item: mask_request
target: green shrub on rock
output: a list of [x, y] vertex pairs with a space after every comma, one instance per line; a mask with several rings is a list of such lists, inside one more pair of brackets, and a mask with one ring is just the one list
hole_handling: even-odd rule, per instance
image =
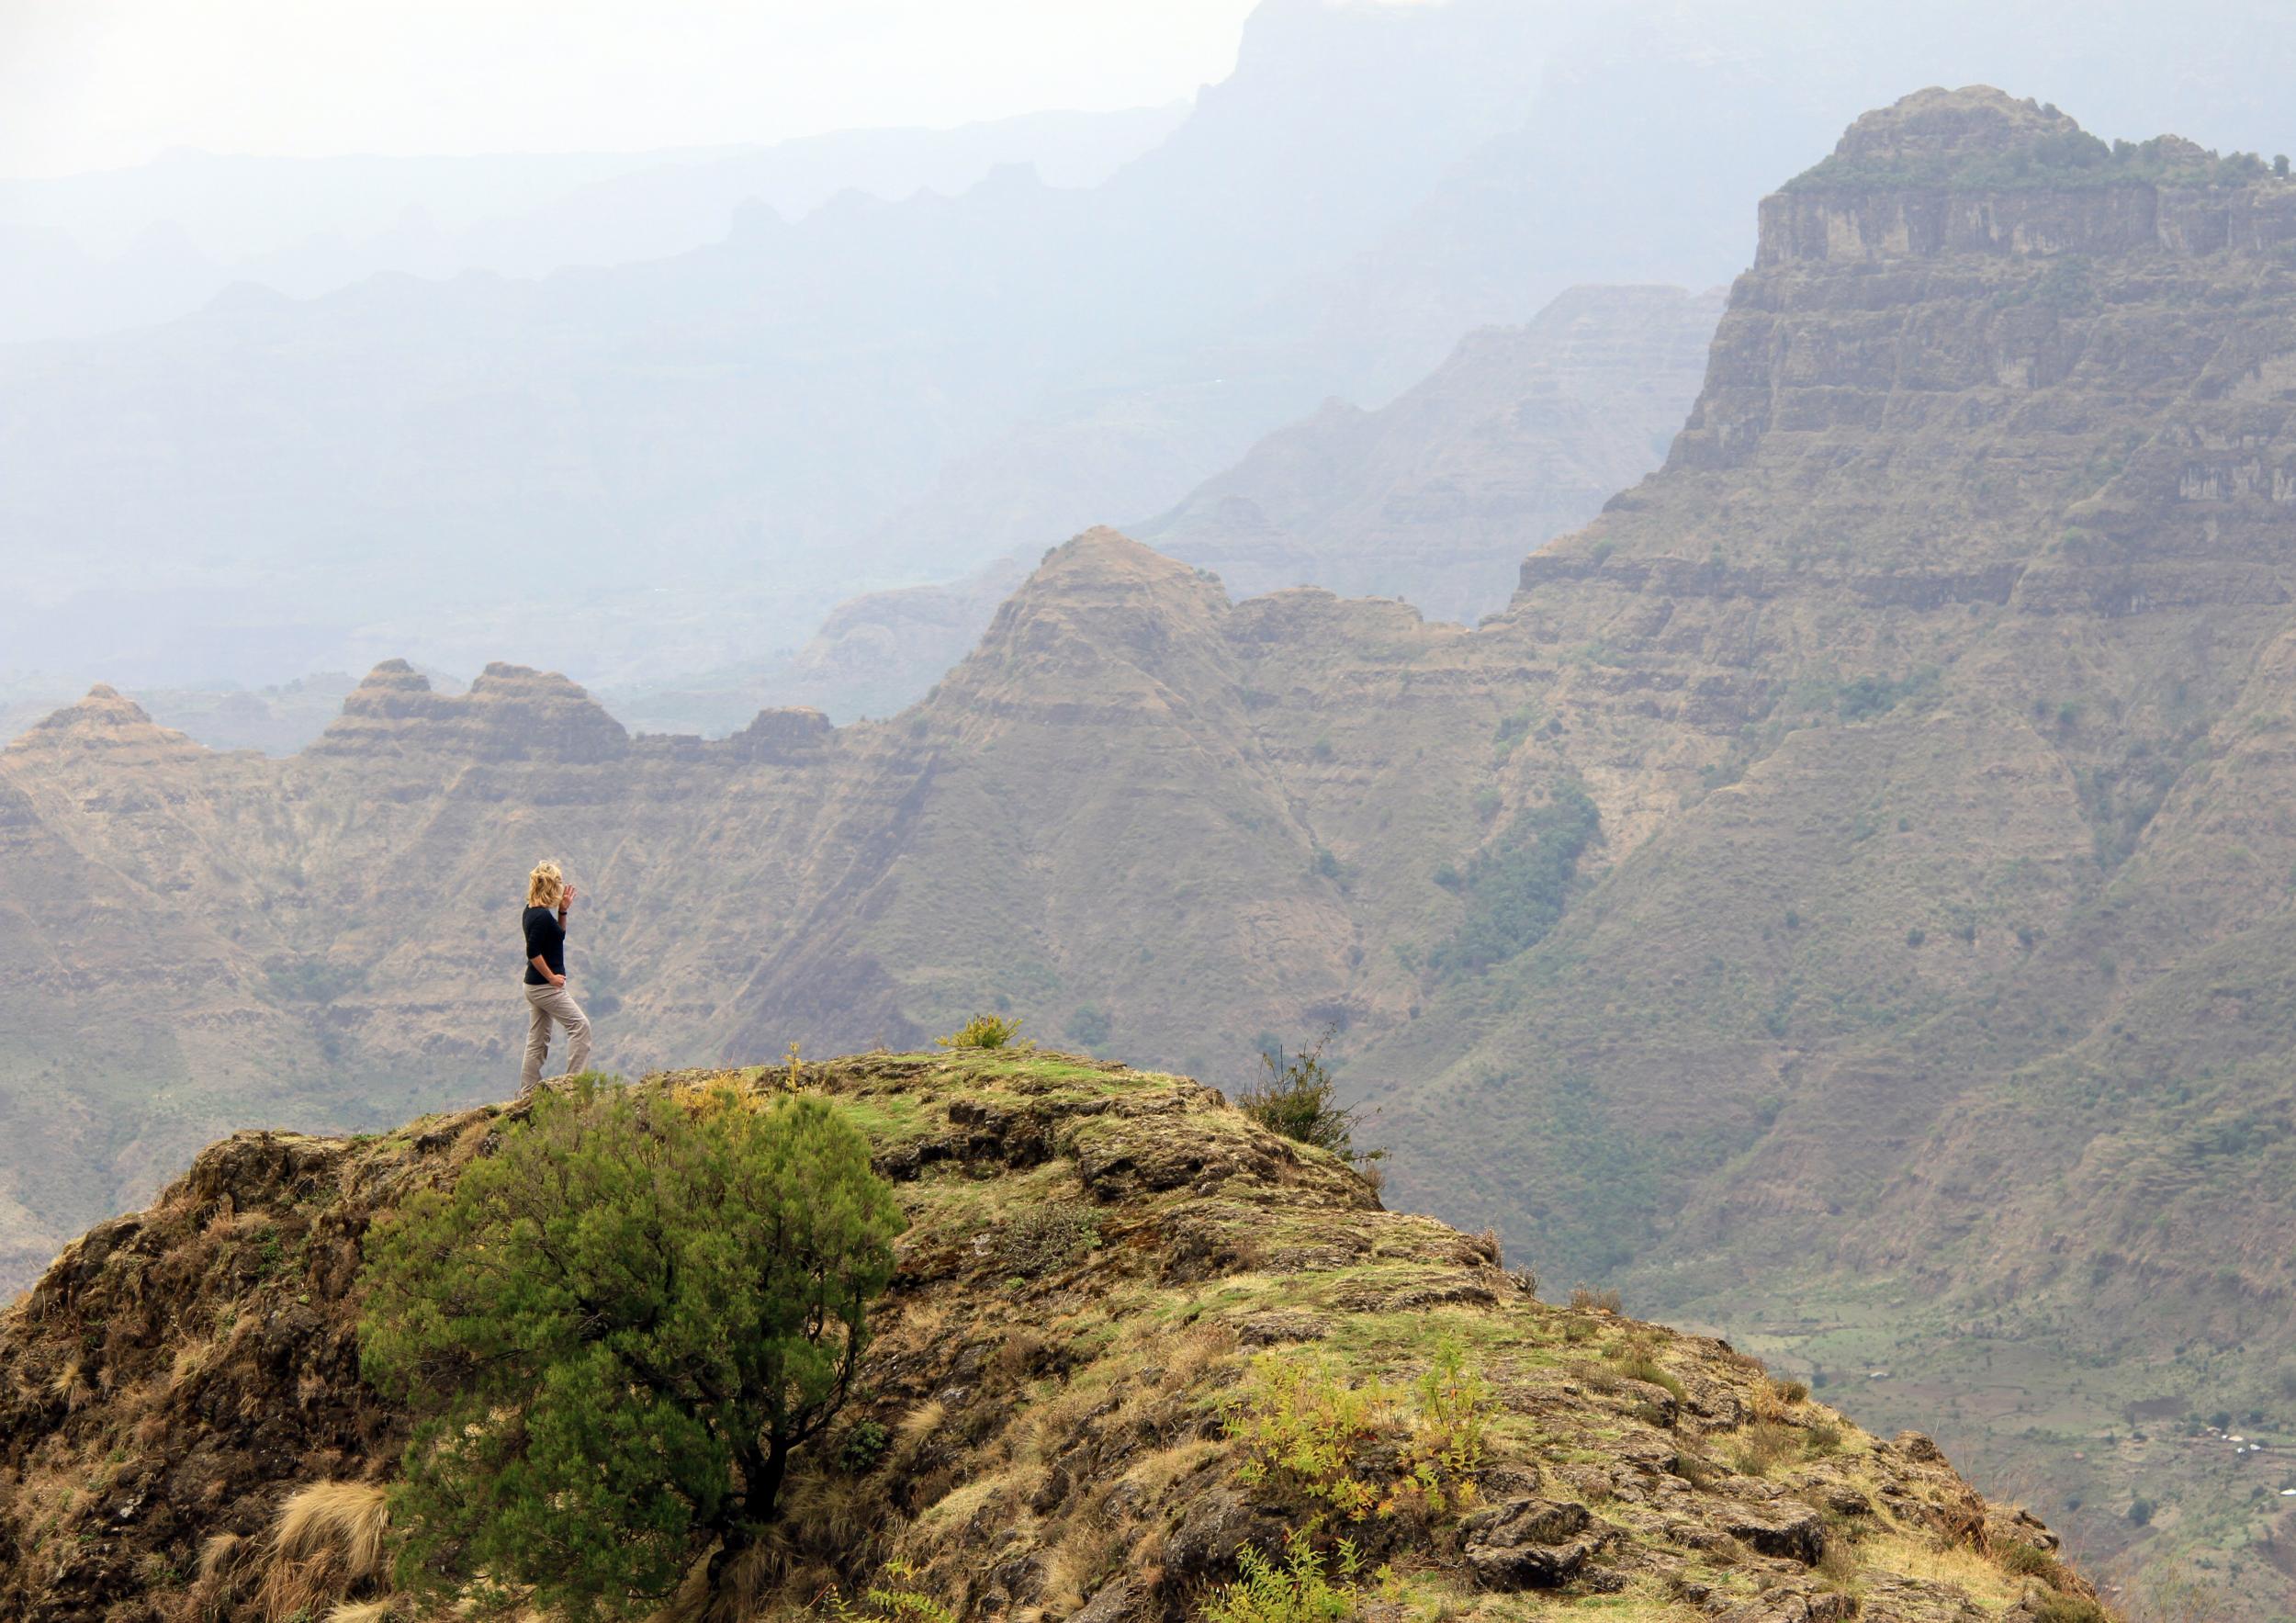
[[653, 1607], [714, 1545], [713, 1582], [772, 1525], [791, 1454], [827, 1429], [843, 1403], [866, 1341], [866, 1309], [889, 1283], [902, 1215], [861, 1133], [821, 1099], [782, 1097], [760, 1107], [726, 1088], [697, 1099], [602, 1087], [585, 1077], [566, 1093], [548, 1093], [448, 1190], [418, 1192], [370, 1234], [361, 1351], [366, 1379], [417, 1418], [390, 1504], [402, 1587], [473, 1600], [483, 1610], [516, 1602], [572, 1619], [630, 1617]]

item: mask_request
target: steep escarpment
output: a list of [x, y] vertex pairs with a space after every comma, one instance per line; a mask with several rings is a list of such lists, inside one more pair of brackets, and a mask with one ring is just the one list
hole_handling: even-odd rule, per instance
[[[1573, 642], [1586, 669], [1540, 696], [1565, 727], [1617, 746], [1598, 766], [1580, 741], [1528, 739], [1514, 766], [1626, 776], [1633, 787], [1589, 779], [1634, 861], [1553, 946], [1567, 954], [1604, 929], [1604, 915], [1681, 920], [1670, 942], [1630, 964], [1597, 949], [1570, 998], [1596, 984], [1674, 1004], [1651, 1049], [1617, 1059], [1646, 1076], [1688, 1059], [1750, 1111], [1800, 1054], [1996, 987], [2003, 971], [2052, 975], [2050, 950], [2127, 854], [2203, 717], [2230, 708], [2257, 653], [2285, 624], [2285, 589], [2273, 570], [2284, 519], [2266, 490], [2212, 499], [2192, 467], [2212, 445], [2266, 445], [2286, 409], [2259, 377], [2233, 387], [2286, 332], [2289, 269], [2280, 258], [2170, 231], [2131, 245], [2099, 198], [2264, 218], [2296, 196], [2269, 179], [2210, 201], [2151, 181], [2053, 188], [2042, 159], [2075, 133], [2068, 122], [1994, 96], [1934, 94], [1863, 120], [1843, 144], [1853, 185], [1819, 171], [1765, 208], [1763, 248], [1718, 331], [1706, 389], [1661, 474], [1618, 499], [1599, 524], [1527, 561], [1514, 618], [1531, 637]], [[2010, 190], [1907, 179], [1891, 166], [1960, 152], [1981, 175], [2033, 151], [2031, 184]], [[2096, 982], [2045, 989], [2054, 1020], [2072, 1020], [2107, 993]], [[1907, 231], [1923, 209], [1968, 224], [1968, 231]], [[1709, 1153], [1731, 1153], [1728, 1122]]]
[[[1767, 205], [1758, 267], [1740, 282], [1717, 337], [1707, 388], [1665, 469], [1582, 533], [1526, 563], [1517, 618], [1526, 630], [1587, 639], [1603, 685], [1575, 683], [1583, 713], [1565, 723], [1637, 733], [1641, 781], [1683, 802], [1556, 935], [1552, 963], [1574, 959], [1547, 1008], [1625, 994], [1670, 1009], [1591, 1068], [1619, 1078], [1698, 1064], [1716, 1165], [1749, 1143], [1764, 1145], [1675, 1241], [1744, 1252], [1766, 1232], [1801, 1251], [1813, 1217], [1872, 1215], [1877, 1245], [1903, 1257], [1950, 1236], [1914, 1240], [1886, 1198], [1875, 1200], [1876, 1165], [1934, 1168], [1919, 1138], [1950, 1106], [2110, 1019], [2149, 974], [2257, 916], [2223, 880], [2255, 860], [2242, 840], [2192, 840], [2190, 819], [2155, 817], [2187, 796], [2257, 805], [2212, 758], [2256, 713], [2289, 604], [2289, 507], [2274, 487], [2288, 430], [2295, 189], [2260, 171], [2104, 150], [2065, 118], [1986, 93], [1930, 93], [1868, 117], [1839, 154]], [[1552, 1073], [1587, 1062], [1568, 1029], [1514, 1007], [1514, 1033], [1451, 1072], [1529, 1063]], [[1706, 695], [1705, 716], [1650, 716], [1653, 688]], [[1579, 766], [1580, 750], [1558, 746], [1556, 767]]]
[[[1609, 1271], [1638, 1259], [1658, 1300], [1767, 1324], [1816, 1368], [1894, 1368], [1973, 1398], [1954, 1431], [1989, 1468], [2077, 1460], [2084, 1536], [2141, 1565], [2186, 1537], [2245, 1550], [2219, 1603], [2228, 1613], [2287, 1588], [2269, 1561], [2283, 1482], [2227, 1476], [2182, 1432], [2214, 1413], [2272, 1437], [2296, 1420], [2277, 1383], [2290, 1212], [2271, 1173], [2290, 1093], [2270, 1035], [2281, 1020], [2275, 682], [2290, 621], [2288, 355], [2296, 349], [2296, 190], [2252, 161], [2223, 160], [2172, 141], [2108, 150], [2049, 110], [1975, 92], [1926, 94], [1861, 121], [1836, 157], [1763, 206], [1763, 247], [1718, 331], [1706, 389], [1666, 466], [1586, 531], [1526, 561], [1515, 624], [1573, 648], [1582, 673], [1547, 686], [1514, 764], [1581, 774], [1603, 810], [1612, 866], [1538, 946], [1374, 1050], [1381, 1072], [1437, 1076], [1409, 1093], [1412, 1127], [1472, 1160], [1458, 1186], [1500, 1192], [1462, 1213], [1574, 1230], [1573, 1254]], [[2163, 1489], [2204, 1480], [2172, 1518], [2152, 1514]], [[1882, 1413], [1913, 1406], [1885, 1381], [1865, 1400]]]
[[[1254, 1471], [1258, 1423], [1343, 1400], [1358, 1406], [1334, 1466], [1390, 1501], [1339, 1522], [1388, 1573], [1357, 1607], [1507, 1606], [1507, 1617], [1564, 1617], [1594, 1599], [1647, 1618], [1767, 1623], [1854, 1617], [1916, 1623], [2099, 1617], [2039, 1521], [1975, 1493], [1919, 1434], [1874, 1439], [1724, 1343], [1636, 1324], [1597, 1303], [1544, 1305], [1491, 1240], [1387, 1212], [1354, 1171], [1261, 1129], [1194, 1082], [1047, 1054], [974, 1054], [665, 1075], [644, 1085], [673, 1095], [723, 1080], [760, 1099], [800, 1087], [832, 1100], [868, 1130], [908, 1223], [856, 1395], [837, 1432], [799, 1464], [779, 1531], [785, 1574], [753, 1607], [762, 1617], [883, 1581], [969, 1619], [1030, 1614], [1118, 1622], [1191, 1617], [1248, 1548], [1275, 1552], [1308, 1513], [1287, 1471]], [[28, 1623], [303, 1615], [389, 1600], [381, 1490], [393, 1475], [406, 1425], [356, 1374], [360, 1254], [369, 1225], [413, 1189], [445, 1184], [516, 1126], [490, 1107], [355, 1141], [245, 1132], [211, 1148], [147, 1212], [106, 1222], [72, 1245], [0, 1323], [0, 1609]], [[1441, 1464], [1439, 1503], [1403, 1479], [1432, 1420], [1409, 1393], [1443, 1359], [1476, 1425]]]

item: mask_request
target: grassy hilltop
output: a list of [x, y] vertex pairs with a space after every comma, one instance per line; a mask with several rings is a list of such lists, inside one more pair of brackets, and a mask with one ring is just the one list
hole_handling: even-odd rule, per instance
[[[791, 1512], [751, 1615], [803, 1613], [833, 1584], [911, 1617], [1179, 1619], [1232, 1605], [1240, 1548], [1285, 1556], [1289, 1533], [1321, 1526], [1311, 1567], [1338, 1617], [1795, 1620], [1860, 1617], [1918, 1623], [2099, 1617], [2039, 1522], [1979, 1499], [1918, 1434], [1882, 1442], [1724, 1344], [1633, 1322], [1600, 1302], [1547, 1305], [1486, 1237], [1389, 1212], [1345, 1163], [1269, 1133], [1196, 1082], [1055, 1054], [962, 1052], [660, 1075], [642, 1085], [674, 1096], [729, 1078], [756, 1099], [797, 1088], [828, 1098], [867, 1132], [909, 1222], [858, 1398], [792, 1482]], [[148, 1212], [107, 1223], [75, 1243], [0, 1324], [0, 1609], [25, 1619], [391, 1617], [381, 1498], [406, 1427], [355, 1375], [361, 1235], [411, 1189], [446, 1182], [512, 1126], [491, 1106], [354, 1140], [247, 1132], [216, 1145]], [[1343, 1532], [1362, 1556], [1350, 1578], [1335, 1554]], [[1322, 1465], [1300, 1469], [1300, 1443], [1327, 1447]]]

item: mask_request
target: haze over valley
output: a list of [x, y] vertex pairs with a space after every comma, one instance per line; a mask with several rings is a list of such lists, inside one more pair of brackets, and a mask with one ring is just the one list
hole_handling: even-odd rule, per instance
[[[1182, 107], [800, 141], [748, 154], [524, 160], [161, 160], [144, 170], [0, 187], [0, 218], [102, 249], [154, 229], [195, 232], [219, 254], [286, 251], [301, 227], [351, 234], [404, 206], [512, 244], [336, 283], [248, 271], [193, 310], [100, 333], [72, 325], [57, 302], [91, 285], [79, 272], [17, 303], [54, 342], [0, 346], [0, 524], [17, 540], [1, 632], [8, 671], [63, 698], [101, 679], [130, 690], [260, 689], [401, 657], [467, 681], [495, 659], [564, 671], [657, 727], [724, 733], [746, 718], [740, 704], [680, 707], [649, 695], [707, 689], [862, 708], [805, 682], [798, 654], [837, 604], [870, 590], [960, 582], [1101, 522], [1144, 529], [1272, 434], [1336, 400], [1374, 412], [1428, 378], [1477, 328], [1524, 325], [1577, 284], [1722, 287], [1753, 251], [1750, 203], [1859, 112], [1928, 83], [2030, 86], [2131, 140], [2171, 128], [2217, 148], [2272, 149], [2279, 38], [2236, 4], [2192, 14], [2174, 74], [2137, 86], [2122, 43], [2152, 15], [2143, 5], [1896, 13], [1817, 6], [1547, 7], [1501, 0], [1399, 6], [1274, 0], [1251, 14], [1232, 73]], [[1372, 570], [1326, 558], [1332, 586], [1396, 592], [1446, 619], [1504, 607], [1503, 570], [1461, 594], [1433, 566]], [[1592, 513], [1522, 513], [1524, 552]], [[537, 222], [549, 210], [592, 221], [563, 236]]]

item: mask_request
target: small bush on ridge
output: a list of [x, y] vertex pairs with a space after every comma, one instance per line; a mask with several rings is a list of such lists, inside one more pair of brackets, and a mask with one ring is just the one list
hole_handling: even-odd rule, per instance
[[1446, 1336], [1438, 1344], [1429, 1368], [1413, 1385], [1416, 1412], [1412, 1437], [1399, 1458], [1405, 1471], [1404, 1482], [1380, 1506], [1389, 1513], [1409, 1503], [1434, 1517], [1469, 1509], [1478, 1498], [1474, 1477], [1483, 1463], [1485, 1437], [1489, 1426], [1491, 1390], [1455, 1337]]
[[1327, 1361], [1315, 1357], [1264, 1354], [1254, 1361], [1252, 1381], [1244, 1397], [1230, 1405], [1225, 1416], [1226, 1434], [1240, 1444], [1244, 1460], [1238, 1476], [1248, 1486], [1266, 1489], [1311, 1511], [1311, 1527], [1329, 1517], [1353, 1522], [1370, 1513], [1379, 1502], [1378, 1491], [1356, 1473], [1356, 1456], [1390, 1418], [1393, 1400], [1384, 1386], [1350, 1386]]
[[1008, 1019], [994, 1014], [975, 1014], [956, 1032], [935, 1039], [939, 1046], [954, 1050], [961, 1049], [994, 1050], [1006, 1048], [1017, 1043], [1022, 1023], [1019, 1019]]
[[1239, 1096], [1237, 1106], [1258, 1123], [1286, 1137], [1329, 1152], [1366, 1171], [1384, 1156], [1384, 1151], [1358, 1151], [1352, 1144], [1357, 1112], [1338, 1103], [1336, 1084], [1322, 1056], [1328, 1036], [1289, 1058], [1279, 1045], [1260, 1054], [1263, 1080]]

